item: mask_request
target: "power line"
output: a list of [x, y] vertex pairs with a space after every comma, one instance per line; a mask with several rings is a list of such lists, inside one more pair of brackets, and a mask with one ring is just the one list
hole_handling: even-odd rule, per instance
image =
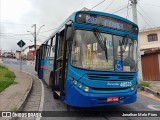
[[[22, 39], [14, 38], [6, 38], [4, 39], [9, 39], [12, 40], [10, 39], [16, 40], [20, 40]], [[33, 41], [30, 39], [24, 39], [23, 37], [23, 40], [28, 40]]]
[[94, 6], [89, 10], [91, 10], [96, 7], [100, 5], [101, 4], [107, 0], [104, 0]]
[[145, 16], [152, 25], [154, 26], [156, 26], [152, 24], [154, 23], [150, 21], [154, 21], [152, 20], [151, 19], [147, 13], [138, 5], [138, 6], [145, 15]]
[[120, 11], [125, 9], [126, 8], [128, 7], [126, 6], [116, 11], [112, 12], [113, 13], [111, 14], [116, 13]]
[[118, 8], [121, 8], [125, 6], [127, 6], [127, 4], [120, 6], [117, 8], [110, 11], [108, 12], [112, 13], [112, 11], [116, 11], [120, 9]]
[[[0, 36], [1, 40], [2, 38], [7, 39], [22, 39], [22, 37], [16, 38], [18, 37], [10, 36]], [[23, 36], [23, 39], [26, 39], [30, 40], [32, 38], [24, 38]]]
[[144, 18], [144, 17], [137, 9], [137, 11], [141, 16], [146, 24], [150, 27], [152, 27]]
[[48, 38], [47, 36], [42, 35], [38, 34], [38, 35], [43, 37]]
[[0, 34], [4, 35], [2, 34], [11, 34], [17, 36], [22, 36], [29, 35], [31, 34], [21, 34], [9, 33], [0, 33]]
[[128, 17], [129, 7], [129, 0], [128, 0], [127, 11], [126, 19]]
[[58, 28], [54, 28], [46, 31], [38, 32], [41, 33], [52, 31], [57, 29]]
[[30, 24], [20, 24], [16, 23], [4, 22], [0, 22], [0, 24], [10, 24], [17, 25], [30, 26]]
[[152, 4], [142, 3], [138, 3], [140, 4], [147, 5], [151, 6], [160, 7], [160, 6]]
[[[32, 34], [27, 34], [23, 33], [21, 34], [9, 33], [0, 33], [2, 35], [8, 34], [6, 35], [11, 34], [17, 36], [21, 36], [30, 35]], [[52, 29], [40, 32], [38, 33], [43, 33], [52, 31], [57, 29], [58, 28], [54, 28]]]
[[126, 17], [128, 20], [130, 15], [131, 10], [131, 6], [128, 11], [128, 15]]
[[103, 11], [107, 10], [113, 3], [115, 0], [111, 1], [111, 2]]

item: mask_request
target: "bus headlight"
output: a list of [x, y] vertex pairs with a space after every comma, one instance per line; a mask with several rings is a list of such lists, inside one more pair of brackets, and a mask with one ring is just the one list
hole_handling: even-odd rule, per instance
[[82, 88], [82, 84], [79, 84], [79, 88]]
[[85, 87], [84, 90], [86, 92], [90, 91], [89, 90], [89, 87]]
[[75, 80], [74, 83], [76, 86], [78, 82]]
[[131, 87], [131, 91], [133, 91], [136, 87], [137, 84], [135, 84], [135, 85]]
[[130, 88], [132, 89], [131, 90], [133, 91], [134, 90], [134, 86]]

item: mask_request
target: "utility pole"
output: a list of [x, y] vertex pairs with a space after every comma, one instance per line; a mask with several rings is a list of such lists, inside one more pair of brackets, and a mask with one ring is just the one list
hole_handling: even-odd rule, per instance
[[34, 27], [34, 49], [35, 47], [34, 55], [36, 55], [36, 35], [37, 37], [36, 32], [36, 24], [35, 24], [31, 27]]
[[131, 3], [132, 8], [133, 20], [134, 23], [138, 24], [137, 11], [137, 0], [131, 0], [132, 5]]
[[[138, 73], [138, 81], [142, 81], [143, 79], [142, 75], [142, 71], [141, 58], [140, 46], [140, 42], [138, 40], [138, 70], [139, 68]], [[137, 11], [137, 0], [130, 0], [131, 2], [132, 10], [133, 18], [133, 22], [138, 25]]]

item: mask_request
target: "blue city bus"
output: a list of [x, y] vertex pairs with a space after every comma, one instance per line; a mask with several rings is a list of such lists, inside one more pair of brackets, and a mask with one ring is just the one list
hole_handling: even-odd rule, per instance
[[107, 106], [127, 104], [132, 103], [136, 101], [137, 87], [137, 71], [138, 73], [137, 64], [137, 58], [138, 36], [138, 26], [132, 22], [126, 19], [119, 16], [107, 13], [100, 12], [94, 11], [77, 11], [72, 14], [54, 33], [50, 35], [46, 41], [41, 45], [38, 51], [36, 61], [36, 71], [38, 71], [38, 76], [44, 80], [52, 89], [54, 98], [64, 101], [67, 105], [79, 107], [86, 107]]
[[44, 54], [45, 50], [44, 52], [45, 48], [45, 45], [42, 44], [39, 48], [38, 50], [37, 48], [36, 54], [35, 67], [35, 71], [37, 72], [38, 76], [38, 78], [43, 79], [43, 75], [44, 61]]
[[36, 55], [35, 66], [35, 70], [37, 73], [39, 69], [40, 59], [40, 53], [39, 55], [40, 50], [38, 49], [37, 48]]

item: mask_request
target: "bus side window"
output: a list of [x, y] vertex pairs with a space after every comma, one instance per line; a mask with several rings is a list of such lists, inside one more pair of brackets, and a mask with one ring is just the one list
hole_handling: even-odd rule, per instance
[[51, 45], [52, 37], [48, 42], [47, 48], [48, 46], [48, 52], [47, 56], [49, 57], [51, 53]]
[[50, 53], [49, 57], [50, 55], [50, 57], [54, 57], [55, 53], [55, 43], [56, 37], [54, 36], [51, 40]]
[[46, 46], [42, 45], [42, 59], [44, 59], [45, 53], [45, 47]]
[[48, 56], [47, 55], [47, 50], [48, 40], [44, 45], [44, 57]]
[[55, 51], [55, 45], [53, 46], [51, 46], [50, 53], [50, 57], [54, 57]]

